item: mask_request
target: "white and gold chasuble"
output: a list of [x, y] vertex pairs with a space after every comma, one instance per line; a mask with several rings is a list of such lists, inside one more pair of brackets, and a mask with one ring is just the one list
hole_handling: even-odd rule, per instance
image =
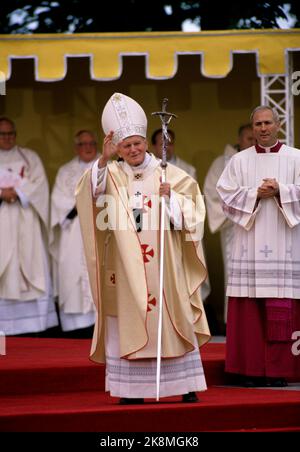
[[[77, 187], [77, 205], [81, 223], [92, 289], [98, 312], [91, 355], [96, 362], [106, 362], [107, 367], [106, 386], [112, 395], [122, 397], [155, 397], [156, 342], [158, 318], [159, 272], [159, 211], [157, 199], [153, 194], [158, 194], [161, 171], [158, 161], [153, 157], [148, 157], [146, 167], [131, 167], [122, 162], [109, 164], [98, 179], [97, 188], [91, 186], [91, 176], [85, 175]], [[166, 249], [163, 315], [162, 362], [162, 396], [181, 394], [197, 390], [204, 390], [206, 386], [198, 345], [206, 342], [210, 336], [199, 290], [206, 274], [202, 261], [201, 237], [197, 242], [183, 240], [184, 234], [188, 233], [189, 223], [184, 230], [167, 230], [165, 244]], [[99, 211], [92, 199], [92, 190], [98, 194], [97, 205], [102, 205], [101, 192], [120, 201], [119, 218], [127, 218], [128, 230], [112, 229], [101, 232], [96, 225]], [[172, 190], [180, 207], [180, 217], [185, 218], [184, 209], [180, 204], [184, 195], [182, 190], [190, 190], [195, 195], [198, 189], [197, 183], [181, 170], [169, 164], [168, 169]], [[204, 222], [202, 204], [197, 221]], [[169, 205], [166, 216], [172, 218], [172, 209]], [[93, 237], [96, 241], [96, 255]], [[88, 223], [94, 218], [93, 224]]]
[[[128, 177], [128, 193], [133, 209], [137, 209], [142, 212], [140, 214], [141, 229], [138, 235], [142, 251], [145, 268], [147, 282], [148, 298], [146, 325], [148, 336], [148, 340], [147, 344], [142, 350], [135, 353], [136, 358], [156, 357], [157, 351], [157, 340], [159, 301], [159, 224], [160, 220], [157, 205], [158, 199], [152, 195], [156, 192], [155, 181], [153, 177], [153, 171], [160, 164], [153, 158], [145, 169], [137, 170], [124, 163], [124, 170]], [[173, 328], [164, 301], [163, 306], [163, 317], [167, 328]], [[139, 229], [138, 223], [135, 228]]]

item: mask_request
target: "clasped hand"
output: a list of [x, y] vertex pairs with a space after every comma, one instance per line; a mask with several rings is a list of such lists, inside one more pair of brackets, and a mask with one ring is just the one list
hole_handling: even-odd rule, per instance
[[279, 185], [276, 179], [274, 178], [264, 178], [262, 184], [259, 188], [258, 186], [257, 194], [258, 198], [263, 199], [270, 198], [278, 195], [279, 193]]
[[4, 201], [8, 203], [12, 203], [16, 202], [18, 196], [14, 188], [12, 187], [7, 187], [9, 188], [5, 188], [1, 189], [1, 199]]

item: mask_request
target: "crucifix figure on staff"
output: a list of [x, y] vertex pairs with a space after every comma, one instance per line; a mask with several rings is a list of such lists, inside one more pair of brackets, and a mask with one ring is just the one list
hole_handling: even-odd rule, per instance
[[[77, 188], [77, 204], [92, 292], [97, 311], [97, 317], [91, 352], [91, 360], [106, 364], [106, 389], [114, 397], [120, 397], [120, 404], [131, 404], [144, 403], [144, 399], [157, 399], [157, 349], [160, 342], [159, 360], [159, 398], [180, 395], [183, 402], [194, 402], [198, 400], [196, 392], [206, 390], [206, 383], [198, 347], [209, 340], [209, 331], [199, 289], [206, 276], [201, 244], [205, 212], [204, 204], [197, 184], [187, 173], [171, 164], [167, 166], [148, 151], [147, 132], [147, 117], [141, 106], [133, 99], [121, 93], [114, 93], [105, 105], [102, 116], [102, 125], [105, 136], [101, 156], [89, 171], [84, 174]], [[165, 102], [161, 114], [165, 127], [166, 139], [168, 115]], [[166, 215], [160, 215], [160, 205], [159, 201], [162, 196]], [[159, 224], [159, 218], [163, 218], [166, 223], [163, 227]], [[158, 234], [163, 231], [163, 248]], [[164, 276], [159, 270], [163, 268], [167, 269]], [[161, 339], [158, 341], [159, 322]]]

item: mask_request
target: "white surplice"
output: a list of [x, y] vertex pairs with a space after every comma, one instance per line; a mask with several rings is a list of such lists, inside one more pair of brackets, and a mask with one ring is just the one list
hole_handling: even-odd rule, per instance
[[95, 310], [92, 298], [83, 248], [82, 239], [78, 215], [71, 220], [66, 217], [75, 206], [75, 188], [80, 178], [84, 172], [92, 166], [93, 162], [85, 163], [76, 157], [60, 168], [57, 175], [51, 198], [51, 227], [50, 250], [53, 257], [55, 292], [58, 296], [60, 318], [63, 331], [69, 331], [88, 327], [93, 325], [95, 321]]
[[[300, 150], [283, 145], [278, 152], [257, 153], [253, 146], [233, 156], [223, 172], [217, 184], [217, 190], [223, 202], [223, 208], [226, 215], [235, 225], [227, 292], [227, 296], [262, 298], [268, 297], [300, 299]], [[260, 200], [256, 207], [257, 191], [264, 178], [275, 178], [279, 183], [280, 201], [276, 197]]]
[[[227, 144], [222, 155], [216, 158], [212, 163], [205, 178], [203, 192], [204, 190], [204, 198], [207, 210], [207, 215], [209, 228], [212, 233], [220, 232], [224, 271], [224, 281], [225, 287], [227, 286], [228, 276], [228, 270], [230, 262], [231, 250], [231, 246], [233, 235], [233, 223], [228, 219], [223, 211], [222, 204], [216, 188], [217, 183], [224, 169], [231, 158], [231, 157], [237, 153], [237, 149], [231, 145]], [[228, 300], [225, 294], [224, 305], [224, 321], [227, 322], [227, 310]]]
[[0, 208], [0, 330], [9, 335], [38, 332], [57, 325], [58, 322], [52, 295], [47, 248], [49, 194], [48, 185], [44, 169], [39, 157], [36, 153], [28, 149], [17, 146], [8, 151], [0, 149], [0, 188], [14, 187], [18, 195], [18, 200], [12, 204], [2, 201]]

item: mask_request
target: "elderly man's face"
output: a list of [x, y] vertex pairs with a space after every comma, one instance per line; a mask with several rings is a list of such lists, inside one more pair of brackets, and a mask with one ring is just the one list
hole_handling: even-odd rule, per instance
[[124, 159], [130, 166], [137, 166], [143, 163], [147, 149], [148, 144], [146, 139], [140, 136], [131, 136], [121, 141], [118, 145], [118, 153], [120, 157]]
[[272, 111], [268, 110], [259, 110], [254, 114], [252, 123], [253, 127], [253, 131], [254, 137], [257, 141], [258, 144], [264, 147], [269, 147], [273, 146], [276, 142], [278, 138], [278, 134], [280, 127], [280, 122], [276, 122], [273, 116]]
[[82, 161], [87, 163], [92, 161], [96, 158], [97, 152], [97, 145], [94, 137], [88, 133], [84, 132], [78, 137], [78, 141], [76, 145], [77, 154]]
[[9, 122], [5, 121], [1, 121], [0, 124], [0, 149], [8, 151], [12, 149], [15, 146], [16, 142], [16, 133], [13, 127]]

